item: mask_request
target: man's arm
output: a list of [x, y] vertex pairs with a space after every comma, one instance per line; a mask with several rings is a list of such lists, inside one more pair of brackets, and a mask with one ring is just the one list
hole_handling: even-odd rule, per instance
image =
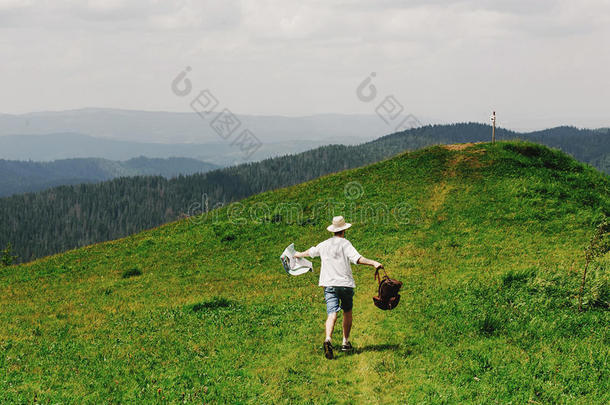
[[294, 255], [295, 258], [299, 258], [310, 257], [309, 249], [303, 252], [296, 252]]
[[380, 263], [376, 261], [368, 259], [363, 256], [362, 256], [358, 259], [357, 263], [359, 264], [368, 265], [373, 267], [376, 269], [383, 268], [383, 265]]

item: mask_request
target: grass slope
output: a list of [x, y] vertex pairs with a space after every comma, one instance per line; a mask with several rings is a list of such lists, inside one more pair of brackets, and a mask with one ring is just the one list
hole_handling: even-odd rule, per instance
[[[0, 402], [98, 402], [317, 403], [607, 403], [610, 399], [610, 346], [607, 278], [599, 270], [591, 276], [598, 293], [587, 295], [587, 312], [576, 313], [574, 296], [583, 262], [582, 251], [597, 220], [610, 213], [610, 184], [608, 177], [556, 151], [528, 143], [499, 143], [450, 148], [438, 146], [399, 156], [373, 165], [328, 176], [301, 185], [260, 194], [193, 221], [185, 220], [116, 241], [95, 245], [1, 271], [0, 278]], [[325, 227], [333, 213], [343, 213], [354, 225], [347, 236], [364, 256], [380, 260], [392, 275], [404, 282], [400, 307], [390, 312], [381, 312], [371, 304], [375, 285], [370, 267], [355, 267], [356, 289], [352, 340], [357, 351], [328, 362], [321, 353], [325, 307], [316, 274], [287, 277], [277, 257], [291, 240], [302, 250], [328, 237]], [[299, 207], [304, 211], [301, 219], [287, 212]]]

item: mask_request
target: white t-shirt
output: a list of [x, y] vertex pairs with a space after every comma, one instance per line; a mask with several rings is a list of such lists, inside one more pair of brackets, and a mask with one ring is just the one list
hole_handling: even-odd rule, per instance
[[340, 237], [334, 236], [309, 249], [309, 253], [311, 257], [321, 257], [321, 268], [319, 282], [319, 286], [330, 287], [355, 287], [355, 282], [352, 273], [350, 262], [356, 264], [361, 256], [353, 246], [347, 239]]

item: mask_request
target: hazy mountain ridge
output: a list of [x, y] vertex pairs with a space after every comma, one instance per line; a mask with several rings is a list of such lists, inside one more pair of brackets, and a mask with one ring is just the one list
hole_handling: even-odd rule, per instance
[[124, 161], [115, 161], [98, 158], [79, 158], [60, 160], [49, 162], [15, 161], [0, 159], [0, 197], [21, 193], [38, 191], [55, 186], [99, 182], [123, 176], [156, 175], [168, 178], [196, 173], [206, 172], [218, 168], [216, 165], [189, 158], [177, 158], [159, 159], [139, 157]]
[[[0, 135], [28, 134], [37, 135], [53, 133], [75, 132], [103, 138], [136, 142], [187, 143], [218, 143], [223, 141], [210, 126], [213, 115], [204, 121], [195, 111], [183, 112], [145, 111], [96, 108], [86, 108], [77, 110], [36, 112], [18, 115], [0, 115]], [[339, 114], [324, 114], [300, 117], [247, 115], [237, 114], [236, 116], [241, 122], [240, 130], [246, 128], [253, 132], [263, 143], [272, 143], [303, 139], [317, 141], [358, 143], [374, 139], [391, 131], [391, 127], [387, 126], [377, 115]]]
[[[114, 179], [102, 183], [60, 187], [33, 194], [17, 195], [0, 199], [0, 247], [11, 241], [21, 259], [26, 260], [97, 242], [118, 238], [172, 221], [183, 215], [191, 215], [195, 203], [201, 209], [204, 197], [209, 198], [209, 206], [236, 201], [254, 194], [307, 181], [327, 174], [376, 162], [407, 150], [412, 150], [435, 144], [490, 141], [490, 126], [474, 123], [427, 126], [386, 136], [374, 141], [355, 146], [333, 145], [318, 148], [295, 155], [289, 155], [169, 180], [159, 177], [139, 177]], [[590, 141], [597, 145], [606, 135], [587, 130], [564, 127], [556, 137], [545, 137], [548, 133], [538, 134], [549, 141], [564, 142], [566, 146], [575, 146], [565, 151], [577, 157], [583, 145]], [[498, 128], [497, 135], [498, 140], [527, 139], [524, 135]], [[601, 147], [588, 157], [597, 159], [607, 155], [606, 148]]]
[[[37, 135], [8, 135], [0, 136], [0, 159], [17, 160], [49, 161], [61, 159], [82, 158], [92, 157], [113, 160], [125, 160], [141, 156], [156, 158], [182, 157], [195, 159], [215, 164], [219, 166], [225, 166], [260, 160], [292, 153], [299, 153], [313, 148], [331, 143], [327, 140], [314, 141], [310, 140], [291, 140], [280, 142], [265, 142], [251, 156], [247, 156], [236, 146], [218, 139], [213, 143], [206, 144], [200, 143], [176, 143], [172, 144], [130, 141], [100, 138], [82, 134], [68, 132]], [[341, 139], [337, 139], [336, 143], [341, 143]], [[348, 143], [348, 139], [342, 139]]]

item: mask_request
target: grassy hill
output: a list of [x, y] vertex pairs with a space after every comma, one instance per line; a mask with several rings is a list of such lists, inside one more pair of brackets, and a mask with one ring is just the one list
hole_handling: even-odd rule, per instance
[[[138, 402], [275, 403], [608, 403], [610, 399], [610, 324], [608, 276], [600, 269], [593, 271], [583, 314], [576, 311], [575, 299], [583, 258], [582, 251], [598, 221], [610, 212], [610, 182], [608, 177], [560, 152], [529, 143], [505, 142], [447, 147], [438, 146], [398, 156], [366, 167], [337, 173], [296, 186], [256, 195], [198, 218], [176, 222], [120, 240], [99, 244], [0, 271], [0, 402]], [[356, 289], [352, 338], [356, 352], [328, 362], [321, 352], [325, 306], [316, 273], [291, 278], [283, 272], [278, 257], [290, 241], [302, 250], [328, 237], [325, 227], [332, 215], [341, 213], [354, 225], [347, 236], [363, 255], [381, 261], [392, 275], [404, 282], [400, 307], [387, 313], [372, 306], [375, 284], [370, 267], [354, 266]]]

